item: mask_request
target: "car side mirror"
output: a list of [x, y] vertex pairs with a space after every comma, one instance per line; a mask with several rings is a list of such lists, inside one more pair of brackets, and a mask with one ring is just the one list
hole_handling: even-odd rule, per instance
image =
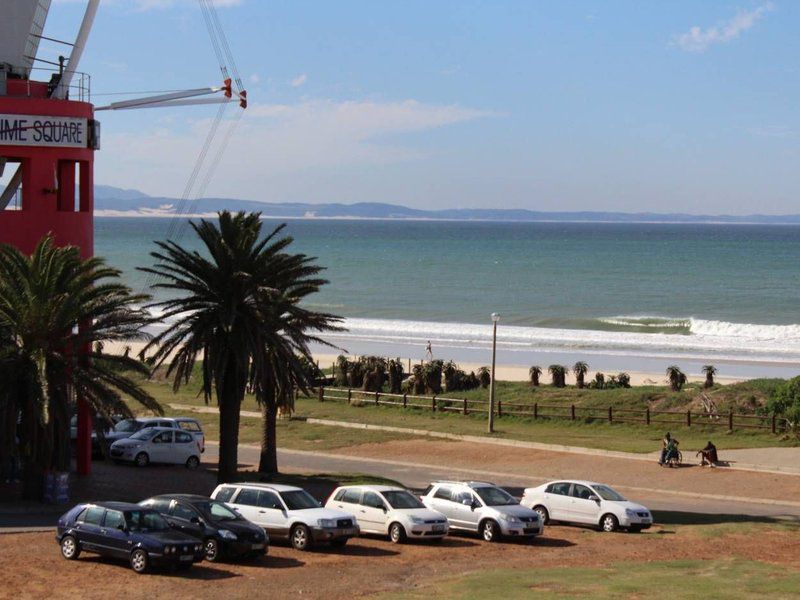
[[127, 528], [125, 524], [124, 523], [120, 523], [117, 525], [117, 529], [121, 531], [126, 532], [127, 530]]
[[384, 505], [383, 504], [380, 508], [384, 513], [388, 512], [388, 508]]
[[473, 505], [473, 501], [465, 498], [461, 502], [463, 505], [472, 507]]
[[590, 495], [588, 499], [595, 502], [599, 504], [600, 502], [600, 498], [596, 495]]
[[197, 525], [203, 525], [203, 523], [200, 518], [195, 516], [190, 519], [190, 522]]

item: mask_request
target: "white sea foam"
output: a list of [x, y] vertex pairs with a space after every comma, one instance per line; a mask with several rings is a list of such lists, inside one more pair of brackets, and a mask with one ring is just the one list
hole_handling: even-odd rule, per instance
[[[580, 351], [590, 353], [606, 352], [646, 356], [682, 356], [694, 358], [706, 358], [715, 357], [759, 361], [800, 361], [800, 325], [771, 325], [741, 324], [694, 319], [686, 319], [690, 331], [688, 335], [626, 331], [609, 331], [511, 326], [501, 325], [498, 329], [498, 346], [510, 350]], [[375, 319], [350, 318], [345, 321], [348, 331], [330, 337], [343, 340], [356, 340], [408, 344], [424, 344], [427, 339], [437, 345], [467, 348], [484, 348], [491, 345], [492, 329], [490, 325]]]

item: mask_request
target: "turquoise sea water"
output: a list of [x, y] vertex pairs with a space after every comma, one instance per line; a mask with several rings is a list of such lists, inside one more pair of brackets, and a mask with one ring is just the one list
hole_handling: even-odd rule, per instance
[[[331, 283], [314, 301], [316, 307], [346, 317], [350, 332], [333, 340], [357, 351], [371, 344], [417, 347], [428, 339], [463, 356], [484, 349], [489, 342], [489, 314], [502, 313], [498, 341], [503, 352], [551, 352], [566, 359], [587, 353], [645, 358], [665, 357], [793, 364], [800, 360], [800, 226], [555, 223], [504, 223], [317, 220], [290, 220], [285, 231], [295, 238], [294, 249], [317, 257]], [[96, 222], [96, 252], [124, 271], [128, 280], [138, 291], [148, 279], [134, 267], [149, 264], [148, 253], [175, 223], [159, 218], [99, 218]], [[176, 235], [187, 246], [196, 243], [185, 222]], [[267, 220], [265, 230], [279, 222]]]

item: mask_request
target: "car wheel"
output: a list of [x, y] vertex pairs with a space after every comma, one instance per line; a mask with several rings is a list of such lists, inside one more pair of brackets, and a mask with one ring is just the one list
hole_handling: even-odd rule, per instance
[[492, 520], [485, 520], [480, 527], [480, 531], [482, 536], [485, 541], [490, 542], [498, 541], [500, 537], [500, 531], [498, 526], [496, 522]]
[[193, 470], [199, 467], [200, 461], [198, 457], [194, 456], [190, 456], [187, 460], [185, 466], [189, 469]]
[[333, 547], [344, 547], [347, 543], [349, 538], [341, 538], [330, 541], [330, 545]]
[[544, 525], [548, 524], [549, 520], [549, 514], [547, 510], [544, 506], [540, 505], [536, 505], [533, 509], [539, 516], [542, 524]]
[[390, 525], [389, 531], [389, 535], [391, 542], [396, 544], [405, 542], [407, 536], [404, 527], [399, 523], [395, 522]]
[[130, 562], [130, 566], [136, 573], [141, 574], [146, 572], [149, 565], [149, 558], [146, 551], [142, 549], [136, 549], [131, 553]]
[[135, 456], [135, 462], [136, 466], [141, 467], [146, 467], [149, 463], [149, 457], [146, 452], [141, 452]]
[[68, 560], [74, 560], [79, 557], [81, 550], [77, 541], [72, 535], [66, 535], [61, 541], [61, 552], [63, 557]]
[[293, 548], [300, 551], [304, 551], [309, 549], [313, 543], [311, 537], [310, 531], [307, 526], [300, 524], [294, 527], [291, 531], [291, 543]]
[[617, 530], [619, 526], [618, 518], [611, 513], [603, 515], [601, 519], [600, 524], [603, 531], [608, 532], [613, 532]]
[[217, 540], [213, 538], [207, 538], [204, 543], [205, 559], [210, 562], [215, 562], [219, 559], [220, 555], [219, 549], [219, 545]]

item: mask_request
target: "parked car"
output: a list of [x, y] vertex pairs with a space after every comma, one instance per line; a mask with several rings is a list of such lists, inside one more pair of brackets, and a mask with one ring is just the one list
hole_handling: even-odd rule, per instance
[[650, 528], [653, 522], [652, 514], [646, 507], [629, 501], [609, 486], [595, 482], [575, 480], [562, 480], [547, 483], [537, 487], [525, 489], [521, 503], [538, 512], [544, 522], [555, 521], [594, 525], [599, 527], [604, 531], [611, 532], [621, 527], [636, 532]]
[[[77, 415], [73, 414], [70, 420], [70, 446], [74, 452], [77, 444]], [[102, 456], [101, 443], [94, 428], [91, 433], [91, 437], [92, 457], [98, 457]], [[103, 422], [103, 430], [104, 438], [114, 430], [101, 420], [104, 418], [99, 415], [94, 415], [95, 423]], [[121, 421], [123, 417], [115, 415], [110, 418], [115, 425]]]
[[113, 460], [132, 462], [137, 466], [144, 467], [151, 463], [182, 464], [191, 469], [199, 467], [201, 450], [199, 443], [187, 432], [171, 428], [153, 427], [147, 427], [136, 432], [131, 437], [119, 440], [112, 444], [109, 453]]
[[538, 513], [522, 505], [506, 491], [490, 483], [479, 482], [441, 481], [433, 483], [426, 489], [421, 498], [425, 506], [446, 516], [449, 522], [450, 529], [457, 529], [479, 533], [487, 541], [497, 541], [503, 537], [530, 538], [543, 534], [543, 523]]
[[140, 506], [155, 510], [162, 514], [171, 527], [202, 541], [206, 560], [214, 562], [223, 557], [234, 558], [255, 558], [268, 554], [269, 537], [261, 527], [245, 519], [232, 508], [224, 503], [204, 496], [185, 494], [172, 494], [152, 497], [139, 503]]
[[166, 520], [157, 512], [134, 504], [118, 502], [80, 503], [58, 519], [56, 541], [60, 544], [62, 556], [69, 560], [76, 560], [83, 550], [106, 556], [127, 560], [134, 572], [143, 573], [153, 566], [173, 566], [180, 569], [187, 569], [194, 563], [202, 561], [204, 555], [202, 543], [191, 536], [171, 528]]
[[224, 502], [233, 507], [246, 519], [262, 527], [273, 537], [288, 539], [294, 548], [301, 551], [309, 549], [317, 542], [327, 542], [334, 546], [344, 546], [349, 539], [358, 535], [359, 531], [354, 514], [347, 512], [324, 507], [306, 491], [298, 487], [276, 484], [245, 483], [219, 485], [212, 494], [212, 498]]
[[116, 441], [127, 438], [144, 428], [155, 427], [170, 428], [184, 431], [190, 434], [198, 442], [201, 454], [204, 452], [205, 442], [204, 433], [200, 424], [196, 419], [184, 417], [141, 417], [139, 418], [122, 420], [116, 424], [114, 428], [104, 436], [107, 444], [110, 446]]
[[363, 532], [384, 535], [388, 535], [392, 543], [401, 543], [410, 538], [441, 540], [447, 535], [449, 528], [447, 519], [444, 514], [428, 508], [415, 496], [404, 488], [374, 485], [340, 486], [332, 494], [326, 504], [327, 508], [353, 511], [356, 516], [359, 528]]

